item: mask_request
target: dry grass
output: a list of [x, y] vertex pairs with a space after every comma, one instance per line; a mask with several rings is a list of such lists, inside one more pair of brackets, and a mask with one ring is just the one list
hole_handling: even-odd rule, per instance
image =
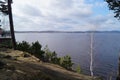
[[[57, 65], [48, 63], [45, 63], [41, 61], [37, 58], [27, 53], [20, 51], [7, 50], [3, 50], [3, 52], [1, 49], [0, 54], [0, 58], [1, 56], [0, 61], [1, 61], [5, 62], [6, 66], [2, 68], [4, 69], [0, 69], [0, 80], [96, 80], [92, 78], [92, 77], [76, 73], [69, 71]], [[26, 55], [28, 56], [25, 56]]]

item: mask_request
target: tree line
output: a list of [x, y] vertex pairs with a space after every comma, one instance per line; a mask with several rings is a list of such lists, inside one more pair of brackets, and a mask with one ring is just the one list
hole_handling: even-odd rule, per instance
[[18, 43], [17, 42], [16, 48], [17, 50], [21, 50], [22, 51], [27, 52], [35, 56], [41, 60], [41, 61], [46, 62], [53, 63], [61, 66], [65, 68], [65, 69], [72, 70], [73, 63], [70, 56], [68, 55], [62, 57], [58, 57], [56, 52], [54, 50], [53, 52], [51, 51], [50, 50], [47, 45], [42, 51], [42, 46], [41, 45], [38, 41], [34, 42], [31, 44], [27, 43], [29, 42], [23, 41]]

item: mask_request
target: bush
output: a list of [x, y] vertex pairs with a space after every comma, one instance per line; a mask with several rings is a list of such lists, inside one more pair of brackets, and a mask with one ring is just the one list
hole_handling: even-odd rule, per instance
[[69, 70], [73, 69], [72, 68], [72, 66], [73, 64], [70, 56], [66, 55], [66, 56], [60, 58], [60, 65], [65, 68]]
[[41, 50], [41, 46], [42, 47], [37, 40], [34, 44], [33, 42], [31, 46], [28, 42], [24, 41], [20, 42], [22, 43], [17, 43], [16, 48], [18, 50], [19, 50], [23, 51], [28, 52], [33, 55], [34, 55], [39, 58], [42, 59], [44, 58], [44, 51]]
[[31, 47], [30, 48], [30, 52], [29, 50], [30, 53], [35, 55], [37, 57], [43, 60], [44, 58], [44, 51], [41, 50], [42, 46], [41, 45], [37, 40], [34, 44], [33, 42]]
[[52, 58], [51, 59], [52, 63], [57, 64], [61, 63], [60, 62], [60, 58], [56, 56], [58, 55], [56, 54], [55, 50], [52, 54]]
[[32, 55], [36, 55], [35, 56], [43, 61], [52, 63], [57, 64], [69, 70], [73, 69], [72, 68], [73, 63], [72, 62], [71, 57], [67, 55], [63, 57], [57, 57], [57, 53], [54, 51], [55, 52], [50, 51], [50, 50], [47, 45], [44, 49], [45, 50], [41, 50], [42, 47], [38, 41], [35, 42], [30, 45], [28, 42], [24, 41], [20, 42], [22, 43], [17, 43], [17, 50], [19, 50], [31, 53]]
[[12, 48], [12, 43], [11, 39], [8, 40], [0, 41], [0, 48]]
[[47, 62], [51, 62], [51, 59], [52, 53], [49, 49], [47, 45], [46, 45], [44, 49], [45, 54], [44, 55], [46, 63]]
[[72, 62], [71, 57], [67, 55], [63, 57], [57, 57], [57, 55], [55, 51], [54, 52], [50, 51], [50, 49], [48, 47], [47, 45], [44, 49], [45, 55], [44, 53], [45, 61], [48, 62], [52, 63], [57, 64], [69, 70], [73, 69], [72, 68], [73, 63]]
[[59, 64], [59, 60], [55, 51], [54, 52], [50, 51], [50, 50], [47, 45], [44, 49], [45, 55], [44, 53], [45, 60], [46, 62], [50, 62], [55, 64]]
[[80, 74], [82, 72], [81, 69], [80, 64], [78, 67], [77, 65], [76, 72]]
[[30, 51], [30, 47], [31, 47], [29, 43], [25, 41], [20, 42], [22, 43], [17, 43], [16, 45], [16, 49], [19, 50], [23, 51], [28, 52]]

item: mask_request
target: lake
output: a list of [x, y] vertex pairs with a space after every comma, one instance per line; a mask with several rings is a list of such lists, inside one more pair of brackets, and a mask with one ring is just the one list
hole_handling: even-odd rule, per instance
[[[24, 40], [30, 42], [30, 43], [32, 42], [39, 41], [43, 47], [44, 48], [47, 44], [51, 51], [56, 51], [58, 54], [58, 56], [63, 56], [67, 55], [67, 54], [71, 56], [74, 63], [75, 63], [73, 67], [75, 68], [75, 67], [80, 65], [84, 74], [86, 74], [90, 75], [89, 67], [90, 63], [90, 33], [15, 33], [16, 37], [16, 40], [20, 42]], [[93, 65], [94, 75], [97, 76], [101, 76], [106, 80], [111, 76], [112, 78], [112, 80], [115, 80], [117, 74], [118, 66], [118, 61], [120, 50], [120, 33], [94, 33], [93, 42]]]

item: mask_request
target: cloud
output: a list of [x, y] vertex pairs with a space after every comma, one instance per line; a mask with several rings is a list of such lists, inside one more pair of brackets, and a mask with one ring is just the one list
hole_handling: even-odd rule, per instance
[[[114, 29], [112, 28], [107, 25], [112, 26], [114, 25], [114, 21], [113, 17], [112, 20], [108, 20], [112, 17], [108, 17], [109, 15], [110, 14], [104, 15], [99, 15], [94, 13], [94, 9], [92, 9], [96, 7], [100, 7], [104, 8], [105, 4], [104, 2], [92, 0], [56, 0], [14, 0], [13, 5], [13, 14], [14, 20], [15, 30], [34, 30], [38, 31], [47, 30], [56, 30], [73, 31], [71, 30], [77, 31], [83, 30], [82, 31], [88, 30], [92, 30], [94, 29], [99, 30], [107, 30], [107, 28], [109, 28]], [[118, 29], [116, 26], [115, 29]], [[94, 27], [97, 26], [97, 28]], [[105, 29], [104, 28], [105, 26]]]

